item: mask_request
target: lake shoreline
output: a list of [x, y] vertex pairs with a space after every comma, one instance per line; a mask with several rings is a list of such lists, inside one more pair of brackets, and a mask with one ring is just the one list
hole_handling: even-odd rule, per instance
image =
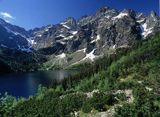
[[37, 92], [38, 86], [41, 85], [47, 87], [53, 84], [55, 83], [53, 82], [58, 82], [63, 80], [63, 79], [68, 77], [76, 73], [74, 72], [76, 71], [64, 70], [56, 70], [52, 71], [45, 71], [31, 72], [25, 73], [19, 72], [21, 73], [13, 73], [0, 75], [0, 92], [2, 95], [6, 93], [6, 92], [10, 95], [14, 96], [15, 97], [22, 97], [27, 98], [31, 96], [34, 96]]

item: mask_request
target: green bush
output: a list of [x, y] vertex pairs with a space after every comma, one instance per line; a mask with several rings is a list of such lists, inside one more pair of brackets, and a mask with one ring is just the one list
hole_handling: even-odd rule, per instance
[[88, 102], [84, 102], [86, 103], [83, 103], [82, 110], [84, 113], [90, 113], [92, 109], [92, 105]]
[[113, 97], [115, 96], [111, 94], [106, 94], [102, 92], [96, 92], [98, 93], [94, 93], [92, 99], [91, 97], [90, 102], [93, 108], [99, 111], [106, 111], [107, 110], [106, 106], [107, 107], [108, 104], [110, 106], [115, 104], [116, 102], [117, 104], [117, 100]]

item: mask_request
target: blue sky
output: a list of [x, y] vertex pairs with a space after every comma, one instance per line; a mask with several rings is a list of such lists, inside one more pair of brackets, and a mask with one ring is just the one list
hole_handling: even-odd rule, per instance
[[29, 29], [44, 26], [42, 25], [54, 24], [58, 23], [68, 17], [72, 17], [79, 18], [84, 15], [89, 15], [95, 13], [95, 11], [99, 8], [103, 6], [108, 6], [117, 9], [121, 10], [125, 8], [129, 9], [133, 9], [140, 12], [147, 14], [152, 10], [156, 11], [158, 15], [159, 7], [159, 0], [0, 0], [0, 17], [13, 24]]

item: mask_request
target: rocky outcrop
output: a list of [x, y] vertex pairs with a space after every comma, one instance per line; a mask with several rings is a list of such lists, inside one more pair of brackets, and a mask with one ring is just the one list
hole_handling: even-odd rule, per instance
[[142, 14], [144, 13], [138, 13], [132, 10], [126, 10], [126, 9], [120, 12], [120, 11], [107, 7], [103, 7], [98, 10], [95, 15], [89, 16], [84, 16], [77, 20], [77, 21], [73, 18], [68, 18], [59, 24], [50, 26], [46, 26], [46, 27], [34, 32], [34, 40], [36, 44], [33, 47], [36, 49], [40, 49], [49, 47], [50, 48], [55, 47], [55, 43], [59, 43], [64, 48], [57, 49], [57, 54], [74, 52], [81, 49], [87, 48], [86, 52], [90, 52], [94, 49], [98, 50], [102, 50], [102, 48], [108, 48], [106, 49], [120, 47], [126, 45], [130, 45], [135, 42], [134, 41], [145, 38], [151, 34], [155, 32], [160, 30], [160, 26], [159, 24], [160, 20], [158, 16], [153, 12], [148, 16], [147, 17]]
[[[79, 63], [85, 61], [92, 61], [96, 58], [103, 55], [107, 50], [114, 49], [121, 47], [131, 46], [135, 41], [144, 39], [153, 34], [160, 31], [160, 19], [153, 10], [147, 17], [143, 13], [139, 13], [129, 9], [130, 10], [124, 9], [126, 10], [120, 11], [116, 10], [109, 7], [104, 7], [97, 10], [97, 12], [93, 15], [88, 16], [84, 16], [77, 20], [71, 17], [68, 18], [58, 24], [53, 25], [49, 25], [27, 31], [24, 29], [7, 23], [3, 20], [0, 20], [0, 47], [13, 48], [18, 50], [30, 52], [34, 52], [33, 49], [45, 55], [50, 56], [55, 55], [53, 56], [58, 56], [62, 54], [67, 55], [65, 63], [72, 64]], [[79, 56], [80, 59], [75, 58], [73, 55]]]

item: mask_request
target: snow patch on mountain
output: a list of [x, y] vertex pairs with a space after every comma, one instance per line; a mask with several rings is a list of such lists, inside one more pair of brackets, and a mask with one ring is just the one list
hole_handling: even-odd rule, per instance
[[154, 28], [147, 28], [147, 23], [145, 23], [141, 25], [140, 24], [141, 32], [142, 30], [141, 35], [145, 38], [150, 34], [152, 33], [152, 29]]
[[154, 19], [152, 20], [156, 22], [156, 19], [154, 15], [155, 14], [151, 14], [151, 17]]
[[112, 18], [113, 20], [120, 19], [126, 16], [128, 16], [128, 13], [120, 13], [120, 14]]
[[142, 16], [143, 14], [144, 13], [140, 13], [137, 17], [138, 18]]
[[37, 44], [34, 40], [30, 40], [31, 45]]
[[98, 42], [96, 41], [100, 40], [100, 35], [97, 35], [96, 39], [91, 41], [91, 43]]
[[63, 45], [65, 45], [67, 43], [60, 40], [55, 41]]
[[43, 37], [42, 36], [41, 34], [39, 34], [35, 36], [39, 37]]
[[79, 31], [70, 31], [71, 34], [76, 35], [78, 32]]
[[22, 51], [30, 53], [31, 52], [32, 52], [31, 48], [25, 48], [23, 45], [22, 47], [19, 45], [18, 44], [18, 49]]
[[104, 17], [108, 19], [112, 17], [108, 15]]
[[94, 55], [94, 53], [96, 49], [94, 49], [88, 54], [86, 54], [86, 57], [82, 59], [82, 61], [88, 59], [92, 60], [90, 61], [95, 61], [93, 60], [97, 57]]
[[73, 38], [75, 36], [72, 35], [67, 37], [66, 37], [62, 40], [69, 40]]
[[48, 28], [44, 30], [47, 32], [50, 30]]
[[145, 21], [145, 18], [141, 19], [136, 21], [136, 22], [141, 23]]
[[18, 35], [26, 39], [27, 37], [26, 36], [19, 33], [11, 30], [7, 27], [5, 26], [4, 28], [6, 29], [8, 33], [13, 33], [14, 35]]
[[60, 23], [62, 26], [68, 29], [72, 29], [70, 27], [66, 25], [68, 22], [64, 22]]
[[59, 35], [55, 37], [57, 38], [62, 37], [62, 38], [66, 37], [62, 34]]
[[61, 58], [62, 59], [66, 57], [66, 54], [64, 53], [61, 54], [56, 56], [57, 58]]
[[86, 53], [86, 49], [88, 48], [83, 48], [85, 49], [78, 50], [75, 52], [82, 52], [82, 50], [85, 54]]
[[116, 49], [116, 43], [115, 46], [114, 44], [112, 48], [115, 49]]
[[52, 25], [48, 25], [50, 26], [46, 27], [44, 31], [46, 32], [50, 31], [48, 30], [54, 26]]
[[70, 29], [70, 27], [66, 25], [61, 25], [64, 27], [68, 29]]
[[32, 38], [27, 38], [28, 44], [28, 45], [31, 49], [32, 45], [38, 44], [36, 43], [38, 42], [34, 42], [36, 41]]

